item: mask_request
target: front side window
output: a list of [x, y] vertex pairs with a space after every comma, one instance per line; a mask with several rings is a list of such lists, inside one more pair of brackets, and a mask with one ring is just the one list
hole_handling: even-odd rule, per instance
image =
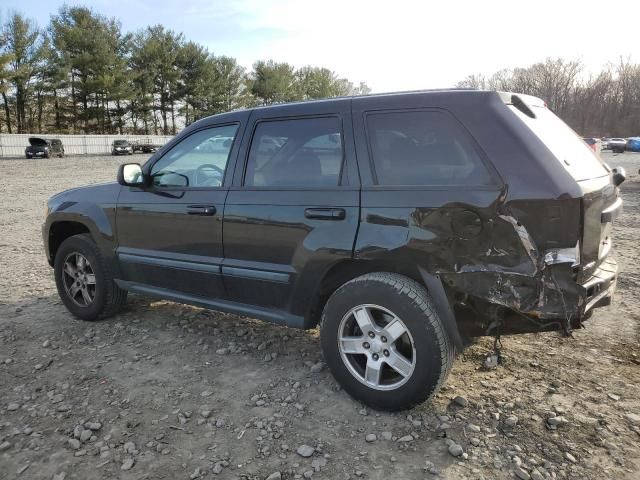
[[433, 111], [406, 111], [368, 114], [366, 118], [371, 153], [377, 184], [391, 186], [482, 186], [494, 184], [492, 178], [466, 134], [447, 113]]
[[334, 187], [339, 184], [343, 155], [341, 127], [339, 118], [307, 118], [261, 122], [256, 126], [249, 153], [244, 184], [248, 186]]
[[157, 162], [153, 166], [151, 172], [152, 182], [155, 187], [180, 187], [184, 188], [197, 187], [220, 187], [223, 181], [230, 153], [238, 127], [236, 124], [205, 129], [190, 135], [174, 146]]

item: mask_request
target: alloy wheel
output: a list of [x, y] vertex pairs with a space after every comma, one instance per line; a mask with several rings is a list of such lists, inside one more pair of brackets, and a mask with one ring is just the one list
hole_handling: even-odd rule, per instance
[[88, 307], [94, 301], [96, 292], [96, 280], [95, 273], [92, 266], [85, 256], [77, 252], [68, 255], [65, 260], [62, 271], [63, 283], [66, 292], [69, 297], [74, 303], [81, 307]]
[[340, 323], [338, 334], [338, 345], [341, 357], [345, 365], [356, 379], [370, 388], [378, 390], [394, 390], [405, 384], [410, 378], [415, 368], [416, 360], [415, 344], [409, 330], [403, 321], [391, 311], [381, 306], [373, 304], [358, 305], [349, 310]]

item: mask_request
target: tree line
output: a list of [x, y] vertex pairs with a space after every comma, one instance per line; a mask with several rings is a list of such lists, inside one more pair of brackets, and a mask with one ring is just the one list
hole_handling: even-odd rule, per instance
[[621, 59], [615, 64], [609, 64], [598, 74], [587, 74], [581, 62], [550, 58], [545, 61], [523, 68], [505, 69], [488, 76], [480, 74], [470, 75], [456, 85], [459, 87], [518, 92], [543, 98], [552, 110], [580, 134], [587, 137], [627, 137], [640, 135], [640, 64], [634, 64], [629, 60]]
[[296, 69], [291, 65], [270, 60], [258, 60], [249, 72], [232, 57], [214, 54], [204, 47], [161, 25], [150, 26], [136, 32], [123, 32], [119, 20], [103, 16], [88, 8], [80, 6], [63, 6], [51, 19], [46, 28], [39, 28], [32, 20], [17, 12], [10, 15], [2, 27], [0, 35], [0, 88], [2, 116], [0, 133], [54, 132], [59, 133], [102, 133], [175, 134], [177, 129], [205, 116], [235, 109], [290, 101], [369, 93], [366, 83], [356, 85], [326, 68], [307, 66]]

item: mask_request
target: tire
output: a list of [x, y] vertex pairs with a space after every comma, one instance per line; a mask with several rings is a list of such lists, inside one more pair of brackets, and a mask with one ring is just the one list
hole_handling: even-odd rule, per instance
[[[99, 249], [88, 233], [69, 237], [61, 244], [56, 253], [54, 264], [54, 274], [59, 295], [66, 308], [77, 318], [87, 321], [93, 321], [114, 315], [126, 303], [127, 291], [119, 288], [115, 283], [111, 272]], [[91, 299], [90, 303], [80, 290], [73, 299], [71, 293], [73, 289], [72, 276], [64, 271], [66, 262], [75, 263], [75, 269], [78, 273], [82, 271], [77, 262], [78, 255], [84, 258], [90, 268], [83, 269], [87, 273], [86, 288]], [[92, 285], [91, 273], [94, 277]]]
[[[395, 273], [377, 272], [358, 277], [346, 283], [336, 290], [325, 305], [321, 321], [321, 342], [325, 360], [335, 378], [349, 395], [373, 408], [392, 411], [409, 408], [430, 398], [445, 380], [453, 363], [455, 350], [424, 286], [409, 278]], [[376, 388], [367, 383], [367, 366], [372, 365], [372, 371], [376, 371], [379, 361], [382, 367]], [[367, 320], [374, 320], [373, 338], [359, 326], [366, 325]], [[401, 365], [406, 375], [391, 367], [387, 361]], [[398, 333], [403, 326], [404, 332], [396, 340], [390, 340]], [[397, 328], [390, 327], [395, 320], [400, 320], [400, 324], [394, 323]], [[398, 363], [398, 353], [404, 358]]]

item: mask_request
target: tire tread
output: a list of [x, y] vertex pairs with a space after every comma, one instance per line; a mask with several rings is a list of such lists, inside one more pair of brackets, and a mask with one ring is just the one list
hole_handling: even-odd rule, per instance
[[[437, 392], [446, 379], [451, 369], [455, 359], [455, 348], [435, 310], [427, 290], [422, 284], [406, 276], [390, 272], [373, 272], [355, 278], [345, 283], [335, 291], [333, 295], [340, 295], [365, 282], [377, 282], [388, 286], [395, 290], [399, 295], [407, 298], [415, 304], [423, 313], [425, 319], [434, 330], [441, 354], [441, 365], [439, 378], [436, 383], [425, 389], [408, 405], [401, 405], [396, 408], [385, 406], [386, 410], [397, 410], [409, 408], [425, 401]], [[325, 308], [320, 323], [320, 329], [325, 321]]]

